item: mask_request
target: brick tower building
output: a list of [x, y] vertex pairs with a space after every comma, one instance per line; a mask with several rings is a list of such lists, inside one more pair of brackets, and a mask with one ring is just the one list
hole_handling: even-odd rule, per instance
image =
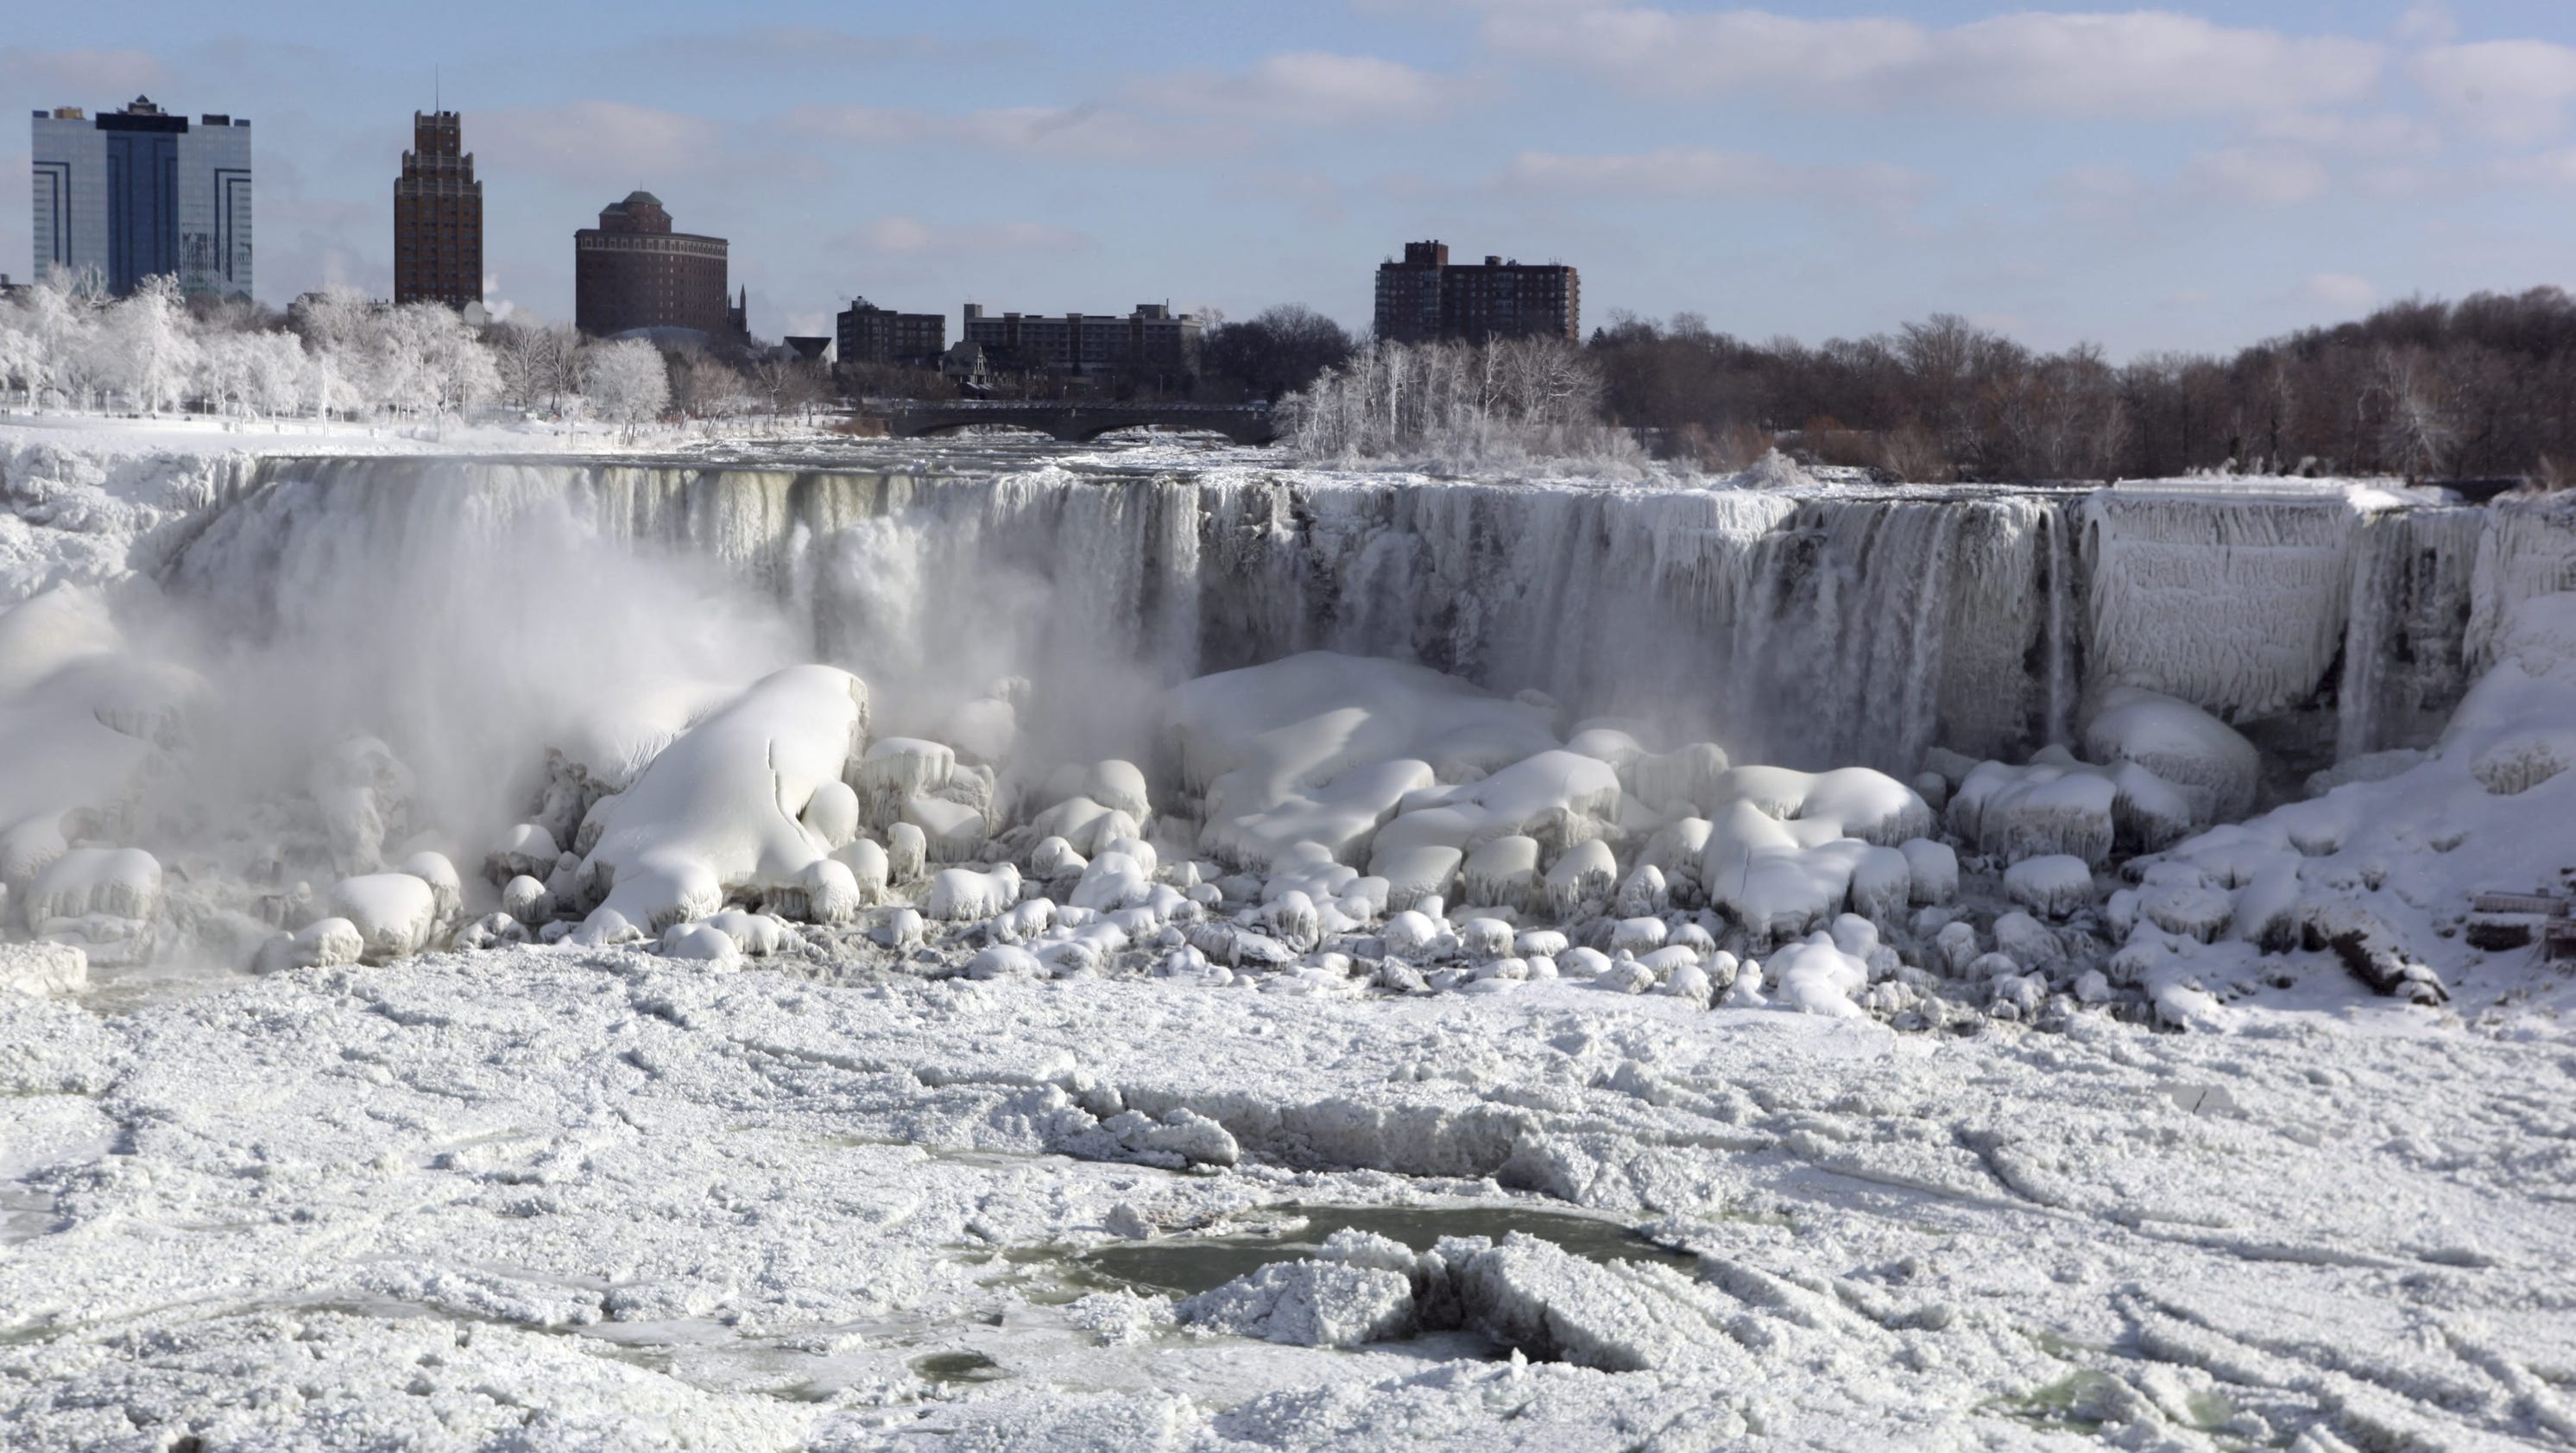
[[442, 111], [414, 114], [415, 146], [404, 154], [401, 173], [394, 185], [395, 245], [395, 300], [398, 304], [428, 301], [462, 309], [483, 300], [482, 197], [471, 155], [462, 153], [459, 113]]

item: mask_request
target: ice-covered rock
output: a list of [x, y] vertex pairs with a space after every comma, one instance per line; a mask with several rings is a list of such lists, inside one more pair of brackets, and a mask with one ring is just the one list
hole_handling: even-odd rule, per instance
[[2108, 764], [2134, 762], [2184, 791], [2196, 826], [2241, 819], [2253, 806], [2261, 777], [2259, 751], [2239, 733], [2193, 703], [2131, 685], [2108, 689], [2083, 731], [2084, 754], [2092, 761]]
[[1019, 901], [1023, 883], [1015, 866], [1004, 862], [984, 871], [956, 867], [942, 870], [933, 876], [923, 908], [930, 919], [948, 922], [964, 922], [994, 917]]
[[796, 817], [823, 784], [839, 780], [865, 725], [865, 686], [853, 675], [833, 668], [801, 665], [772, 673], [664, 749], [609, 809], [598, 844], [582, 865], [586, 880], [604, 895], [600, 906], [652, 931], [716, 912], [728, 893], [793, 887], [830, 848]]
[[928, 860], [926, 838], [919, 825], [899, 821], [885, 829], [885, 845], [889, 883], [912, 883], [921, 880], [926, 873]]
[[1607, 902], [1618, 872], [1615, 856], [1608, 842], [1596, 839], [1580, 843], [1564, 852], [1548, 870], [1543, 883], [1547, 909], [1560, 919], [1572, 916], [1584, 902]]
[[2023, 859], [2010, 865], [2005, 874], [2006, 893], [2017, 903], [2043, 918], [2064, 919], [2093, 903], [2094, 888], [2091, 870], [2082, 859], [2071, 855], [2050, 855]]
[[333, 887], [329, 898], [332, 914], [354, 926], [363, 941], [362, 961], [379, 964], [420, 952], [430, 945], [438, 923], [437, 897], [431, 883], [407, 873], [379, 873], [343, 879]]
[[1994, 921], [1993, 934], [1997, 950], [2026, 970], [2047, 968], [2062, 962], [2066, 952], [2064, 943], [2056, 933], [2027, 913], [2014, 912], [2002, 915]]
[[1941, 905], [1949, 903], [1958, 895], [1959, 866], [1955, 850], [1947, 844], [1923, 838], [1913, 838], [1900, 844], [1899, 849], [1906, 861], [1910, 876], [1910, 902], [1919, 905]]
[[2046, 764], [2015, 768], [1989, 761], [1971, 772], [1948, 807], [1952, 828], [1981, 852], [2016, 862], [2033, 857], [2068, 855], [2094, 867], [2109, 859], [2114, 843], [2113, 805], [2116, 791], [2109, 780], [2094, 773]]
[[1766, 972], [1775, 998], [1785, 1007], [1806, 1013], [1839, 1017], [1863, 1017], [1863, 1012], [1853, 1000], [1869, 983], [1865, 961], [1838, 948], [1829, 934], [1819, 932], [1776, 950], [1768, 960]]
[[[1211, 855], [1237, 865], [1263, 866], [1297, 841], [1319, 841], [1345, 862], [1369, 857], [1372, 837], [1409, 793], [1497, 770], [1555, 747], [1549, 712], [1529, 704], [1495, 698], [1461, 680], [1397, 661], [1311, 652], [1187, 682], [1168, 694], [1168, 720], [1178, 741], [1185, 785], [1206, 795], [1201, 845]], [[1447, 842], [1464, 856], [1468, 842]]]
[[555, 906], [553, 895], [544, 883], [533, 877], [522, 874], [512, 878], [503, 885], [500, 898], [501, 910], [520, 923], [542, 925], [554, 918]]
[[484, 873], [487, 880], [496, 886], [506, 884], [512, 877], [527, 876], [541, 880], [551, 873], [561, 851], [555, 838], [543, 824], [523, 823], [512, 827], [496, 848], [485, 857]]
[[1541, 844], [1534, 838], [1513, 833], [1485, 842], [1466, 857], [1462, 871], [1463, 899], [1468, 906], [1536, 907], [1545, 903], [1540, 871]]
[[1372, 856], [1369, 874], [1388, 883], [1387, 903], [1392, 910], [1401, 911], [1433, 899], [1445, 899], [1453, 887], [1465, 857], [1459, 848], [1438, 844], [1426, 844]]
[[739, 946], [730, 935], [709, 922], [674, 923], [663, 933], [658, 950], [663, 957], [720, 965], [730, 965], [741, 957]]
[[804, 825], [829, 850], [837, 850], [857, 839], [862, 817], [862, 804], [856, 791], [845, 782], [826, 782], [817, 786], [799, 817]]
[[849, 871], [851, 887], [861, 907], [873, 906], [883, 901], [892, 879], [892, 866], [889, 853], [884, 846], [870, 839], [857, 838], [835, 850], [832, 857]]
[[978, 980], [1015, 979], [1040, 979], [1049, 977], [1049, 970], [1031, 950], [1017, 945], [999, 944], [982, 949], [968, 963], [966, 973], [967, 978]]
[[154, 921], [161, 910], [163, 879], [160, 863], [150, 854], [135, 848], [75, 847], [51, 859], [17, 896], [17, 910], [33, 936], [80, 947], [91, 964], [111, 966], [141, 963], [151, 956], [157, 937]]

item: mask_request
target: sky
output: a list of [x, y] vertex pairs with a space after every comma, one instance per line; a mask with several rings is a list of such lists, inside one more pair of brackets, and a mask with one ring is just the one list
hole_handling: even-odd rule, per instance
[[[1365, 328], [1375, 266], [1411, 239], [1581, 269], [1583, 319], [1689, 312], [1744, 338], [1861, 336], [1945, 310], [2046, 347], [2221, 350], [2407, 297], [2576, 284], [2576, 5], [2559, 0], [2293, 0], [2110, 11], [1928, 0], [1837, 0], [1756, 10], [1656, 0], [959, 0], [938, 3], [561, 4], [447, 0], [436, 6], [129, 0], [114, 6], [18, 6], [0, 39], [0, 104], [110, 108], [144, 91], [169, 109], [254, 119], [258, 294], [278, 305], [327, 282], [391, 293], [391, 188], [415, 108], [458, 108], [485, 190], [489, 300], [547, 320], [571, 315], [572, 232], [634, 188], [656, 192], [683, 230], [725, 235], [756, 334], [823, 333], [853, 295], [907, 311], [1119, 312], [1148, 300], [1233, 317], [1299, 302]], [[29, 188], [0, 188], [0, 272], [30, 268]], [[27, 175], [28, 132], [0, 127], [0, 169]]]

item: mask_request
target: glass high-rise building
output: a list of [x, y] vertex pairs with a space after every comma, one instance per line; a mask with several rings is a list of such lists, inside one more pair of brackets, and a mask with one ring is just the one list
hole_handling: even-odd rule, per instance
[[250, 297], [253, 259], [251, 133], [248, 119], [208, 113], [194, 123], [139, 96], [130, 106], [93, 117], [73, 106], [34, 113], [31, 126], [34, 273], [37, 279], [93, 274], [113, 293], [124, 296], [149, 275], [175, 275], [186, 293]]

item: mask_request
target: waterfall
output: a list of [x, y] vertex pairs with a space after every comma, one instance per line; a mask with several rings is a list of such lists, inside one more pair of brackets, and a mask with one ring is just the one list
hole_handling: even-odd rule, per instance
[[[1198, 471], [893, 471], [383, 458], [270, 461], [161, 572], [166, 588], [242, 632], [275, 632], [317, 578], [374, 581], [387, 599], [435, 612], [438, 591], [519, 589], [528, 573], [556, 573], [544, 606], [593, 612], [605, 637], [636, 607], [583, 580], [608, 551], [665, 558], [767, 608], [811, 658], [847, 666], [876, 684], [890, 724], [923, 730], [1006, 674], [1030, 677], [1041, 722], [1080, 741], [1128, 729], [1156, 686], [1315, 648], [1417, 661], [1505, 692], [1541, 690], [1578, 717], [1640, 717], [1674, 738], [1714, 737], [1741, 758], [1812, 768], [1858, 763], [1911, 773], [1931, 745], [2002, 757], [2072, 738], [2082, 699], [2106, 683], [2142, 684], [2240, 719], [2325, 711], [2345, 752], [2426, 741], [2466, 683], [2483, 580], [2543, 589], [2576, 553], [2554, 516], [2523, 521], [2500, 543], [2485, 512], [2358, 504], [2343, 490], [1984, 490], [1958, 493], [1639, 490], [1336, 478], [1236, 467]], [[503, 543], [511, 577], [477, 576]]]

